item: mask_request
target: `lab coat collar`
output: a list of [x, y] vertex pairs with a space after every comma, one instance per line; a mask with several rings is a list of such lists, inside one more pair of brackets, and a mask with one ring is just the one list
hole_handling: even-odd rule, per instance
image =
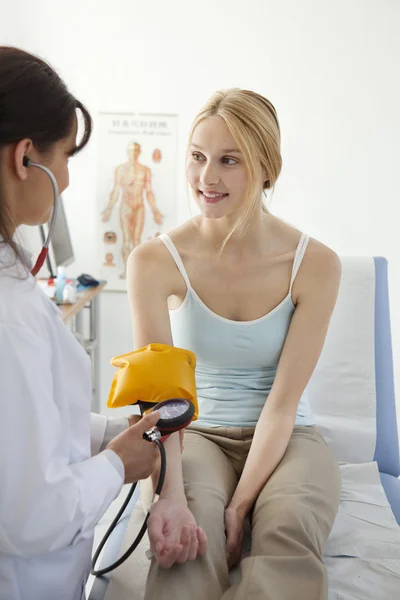
[[32, 270], [32, 253], [17, 243], [15, 243], [24, 261], [23, 264], [19, 258], [17, 258], [12, 248], [5, 242], [0, 235], [0, 269], [6, 269], [8, 274], [21, 276], [21, 272], [26, 274], [26, 269]]

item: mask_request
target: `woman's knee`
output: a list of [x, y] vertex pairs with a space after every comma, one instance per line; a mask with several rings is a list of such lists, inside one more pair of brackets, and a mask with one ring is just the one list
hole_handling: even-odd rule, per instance
[[322, 556], [323, 548], [329, 534], [332, 524], [331, 515], [321, 514], [308, 501], [302, 502], [297, 498], [288, 498], [281, 498], [280, 502], [268, 507], [268, 510], [255, 510], [253, 515], [252, 548], [259, 553], [270, 553], [272, 548], [273, 553], [283, 553], [292, 552], [301, 554], [307, 549], [318, 556]]
[[190, 486], [185, 486], [185, 493], [189, 508], [195, 518], [197, 523], [206, 531], [208, 535], [212, 533], [218, 535], [225, 532], [224, 523], [224, 514], [226, 501], [225, 496], [222, 492], [212, 486], [205, 488], [191, 484]]

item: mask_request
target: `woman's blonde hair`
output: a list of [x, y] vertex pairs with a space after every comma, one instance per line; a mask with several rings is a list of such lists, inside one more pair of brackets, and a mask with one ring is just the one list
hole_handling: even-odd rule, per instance
[[[282, 163], [280, 148], [280, 128], [275, 108], [270, 101], [255, 92], [236, 88], [215, 92], [195, 118], [192, 125], [189, 137], [190, 144], [195, 130], [202, 121], [211, 116], [218, 116], [223, 119], [243, 155], [249, 179], [248, 191], [241, 211], [234, 225], [222, 245], [221, 252], [232, 235], [236, 233], [244, 233], [259, 202], [262, 191], [259, 184], [263, 169], [267, 174], [267, 178], [263, 185], [263, 190], [273, 188], [281, 171]], [[269, 211], [263, 203], [263, 211]]]

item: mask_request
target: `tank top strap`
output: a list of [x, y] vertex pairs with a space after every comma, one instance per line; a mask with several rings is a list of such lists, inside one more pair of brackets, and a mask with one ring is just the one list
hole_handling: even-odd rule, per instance
[[191, 290], [191, 286], [190, 281], [183, 263], [178, 251], [175, 246], [171, 239], [167, 234], [164, 233], [157, 237], [159, 238], [164, 244], [169, 251], [177, 267], [185, 281], [187, 288]]
[[291, 280], [290, 285], [290, 292], [291, 292], [294, 281], [303, 259], [308, 243], [310, 239], [310, 236], [303, 233], [298, 244], [293, 264]]

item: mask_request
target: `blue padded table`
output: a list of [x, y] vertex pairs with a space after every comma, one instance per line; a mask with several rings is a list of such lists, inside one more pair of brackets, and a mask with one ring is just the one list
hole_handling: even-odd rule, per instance
[[397, 521], [400, 526], [400, 482], [398, 478], [400, 473], [399, 441], [396, 414], [391, 334], [388, 285], [388, 264], [386, 259], [382, 257], [375, 257], [375, 361], [377, 438], [374, 460], [378, 463], [382, 485]]

